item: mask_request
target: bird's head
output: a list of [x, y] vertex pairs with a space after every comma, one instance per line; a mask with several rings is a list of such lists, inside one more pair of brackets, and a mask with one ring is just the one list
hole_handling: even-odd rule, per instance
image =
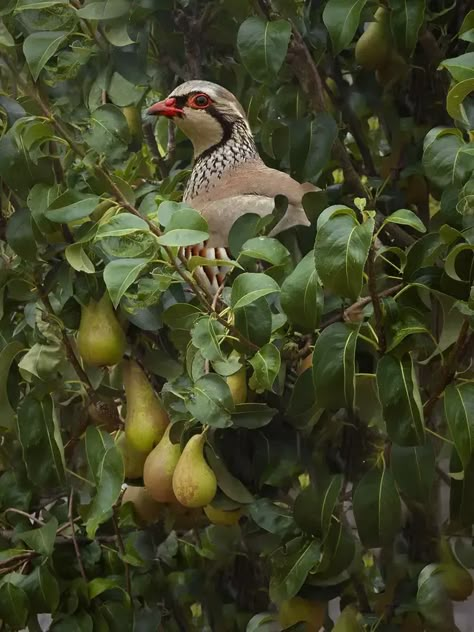
[[226, 141], [231, 137], [235, 125], [238, 121], [251, 136], [250, 130], [244, 110], [234, 95], [226, 89], [214, 83], [200, 80], [192, 80], [184, 83], [175, 88], [167, 98], [149, 107], [148, 114], [165, 116], [173, 120], [176, 124], [192, 141], [196, 158], [208, 150]]

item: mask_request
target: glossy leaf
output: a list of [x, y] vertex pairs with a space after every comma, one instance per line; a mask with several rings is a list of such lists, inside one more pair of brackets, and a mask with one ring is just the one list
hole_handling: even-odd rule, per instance
[[18, 438], [21, 444], [26, 467], [30, 480], [40, 487], [61, 484], [64, 480], [64, 462], [62, 442], [53, 415], [53, 403], [49, 395], [40, 400], [35, 398], [34, 394], [28, 394], [23, 400], [18, 410], [17, 424], [18, 428]]
[[250, 383], [251, 388], [259, 392], [266, 390], [271, 390], [274, 382], [279, 372], [281, 363], [280, 353], [273, 343], [268, 343], [261, 348], [249, 361], [254, 370]]
[[58, 522], [56, 518], [52, 517], [44, 526], [27, 531], [22, 532], [17, 534], [17, 540], [23, 541], [27, 546], [41, 555], [48, 557], [52, 554], [56, 538], [56, 533], [58, 526]]
[[384, 224], [389, 223], [395, 223], [401, 225], [406, 225], [422, 233], [426, 232], [426, 228], [423, 223], [416, 214], [412, 211], [408, 209], [401, 209], [396, 211], [390, 215], [384, 220]]
[[317, 485], [305, 488], [298, 496], [295, 501], [294, 508], [294, 517], [297, 524], [305, 531], [319, 537], [325, 537], [329, 530], [331, 523], [332, 515], [340, 494], [342, 487], [343, 479], [341, 475], [336, 475], [318, 483]]
[[318, 326], [323, 306], [324, 296], [322, 287], [315, 267], [314, 252], [309, 252], [299, 263], [295, 269], [285, 280], [281, 288], [281, 304], [284, 311], [292, 323], [305, 331], [314, 331]]
[[359, 535], [364, 546], [370, 548], [390, 545], [399, 529], [401, 524], [401, 505], [399, 496], [390, 470], [384, 467], [380, 469], [375, 468], [366, 473], [358, 483], [353, 494], [353, 509]]
[[53, 222], [65, 223], [84, 218], [88, 216], [94, 211], [100, 200], [99, 196], [91, 195], [84, 195], [72, 190], [70, 190], [56, 198], [49, 206], [45, 214], [46, 217]]
[[126, 14], [129, 10], [130, 6], [127, 0], [99, 0], [97, 1], [89, 2], [88, 4], [77, 10], [77, 15], [83, 19], [92, 20], [106, 20], [120, 17]]
[[333, 53], [338, 54], [350, 44], [359, 25], [361, 13], [367, 1], [368, 0], [328, 0], [323, 12], [323, 20], [325, 25], [329, 32], [333, 47]]
[[291, 33], [291, 28], [289, 22], [285, 20], [266, 21], [258, 17], [250, 17], [241, 24], [237, 37], [237, 45], [243, 64], [251, 76], [258, 81], [266, 82], [277, 74], [285, 59]]
[[314, 250], [316, 269], [325, 288], [339, 295], [356, 300], [361, 292], [363, 281], [363, 273], [371, 241], [374, 223], [372, 218], [360, 225], [352, 211], [343, 207], [331, 207], [320, 216], [318, 223], [318, 230]]
[[316, 540], [307, 539], [301, 536], [292, 540], [275, 551], [272, 556], [272, 571], [270, 579], [270, 598], [276, 603], [289, 599], [296, 595], [304, 583], [309, 572], [315, 566], [319, 559], [321, 554], [320, 543]]
[[425, 503], [429, 501], [430, 495], [435, 477], [435, 455], [431, 443], [427, 442], [425, 445], [409, 447], [403, 447], [392, 443], [391, 456], [391, 469], [397, 485], [399, 489], [406, 499], [414, 500], [420, 503]]
[[387, 354], [379, 362], [377, 366], [377, 387], [389, 438], [396, 443], [403, 446], [420, 445], [424, 443], [424, 425], [421, 399], [413, 361], [411, 357], [402, 360]]
[[117, 259], [107, 264], [104, 270], [103, 276], [112, 302], [115, 308], [117, 307], [128, 288], [134, 283], [148, 264], [148, 259], [140, 259]]
[[7, 344], [0, 352], [0, 427], [11, 430], [14, 428], [15, 416], [15, 411], [10, 403], [7, 386], [10, 369], [13, 362], [18, 353], [22, 350], [23, 346], [19, 341], [14, 341]]
[[243, 273], [237, 277], [232, 286], [231, 301], [231, 307], [235, 310], [246, 306], [265, 296], [280, 292], [280, 288], [276, 282], [270, 277], [262, 273]]
[[359, 326], [355, 326], [341, 323], [336, 323], [324, 329], [316, 342], [313, 354], [313, 378], [315, 386], [316, 402], [319, 408], [331, 408], [338, 409], [345, 406], [353, 410], [355, 399], [355, 355]]
[[470, 383], [457, 385], [453, 384], [447, 386], [444, 395], [444, 410], [451, 436], [464, 468], [466, 468], [471, 460], [474, 450], [474, 384]]
[[0, 586], [0, 618], [14, 629], [22, 629], [26, 624], [29, 608], [29, 602], [27, 594], [21, 587], [17, 586], [7, 581]]
[[400, 50], [409, 55], [413, 54], [418, 38], [420, 29], [424, 21], [425, 13], [425, 0], [392, 0], [390, 6], [390, 26], [396, 42]]
[[65, 31], [40, 31], [31, 34], [24, 40], [23, 47], [24, 54], [34, 80], [36, 81], [44, 67], [49, 60], [56, 52], [68, 35]]
[[231, 414], [234, 409], [234, 404], [230, 390], [225, 380], [220, 376], [216, 374], [207, 374], [198, 379], [186, 397], [186, 407], [193, 416], [204, 424], [208, 424], [215, 427], [224, 428], [232, 425]]

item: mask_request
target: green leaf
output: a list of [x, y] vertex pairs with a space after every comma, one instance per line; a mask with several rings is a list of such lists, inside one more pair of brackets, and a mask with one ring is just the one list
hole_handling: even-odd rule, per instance
[[53, 516], [44, 526], [27, 531], [17, 533], [15, 537], [15, 543], [19, 540], [23, 541], [29, 548], [46, 557], [49, 557], [53, 551], [56, 538], [56, 532], [58, 528], [58, 520]]
[[68, 246], [65, 251], [65, 255], [66, 259], [73, 269], [80, 272], [84, 272], [88, 274], [92, 274], [95, 272], [95, 268], [92, 262], [88, 256], [85, 252], [81, 244], [76, 243]]
[[462, 82], [466, 80], [474, 78], [474, 52], [467, 52], [457, 57], [445, 59], [441, 62], [440, 67], [446, 68], [456, 82]]
[[390, 215], [384, 220], [383, 225], [385, 225], [388, 223], [395, 223], [401, 225], [407, 225], [418, 231], [422, 233], [426, 232], [426, 227], [418, 216], [412, 211], [408, 209], [401, 209], [396, 211]]
[[147, 223], [142, 219], [130, 213], [121, 213], [112, 217], [106, 223], [101, 223], [96, 234], [96, 241], [108, 237], [119, 237], [124, 236], [138, 232], [148, 232], [149, 230]]
[[359, 25], [361, 13], [367, 1], [368, 0], [328, 0], [323, 12], [323, 20], [331, 38], [333, 49], [333, 53], [337, 55], [350, 44]]
[[8, 582], [4, 583], [0, 586], [0, 619], [10, 626], [14, 629], [18, 630], [25, 627], [29, 612], [29, 601], [26, 592], [20, 587]]
[[381, 358], [377, 366], [377, 387], [387, 429], [387, 433], [391, 440], [399, 445], [405, 446], [422, 445], [424, 441], [424, 428], [423, 411], [415, 369], [411, 356], [400, 359], [387, 354]]
[[353, 509], [359, 535], [363, 544], [368, 548], [390, 545], [401, 525], [401, 503], [391, 472], [384, 467], [383, 469], [373, 469], [366, 473], [357, 485], [353, 494]]
[[453, 613], [453, 604], [449, 597], [442, 578], [439, 574], [429, 572], [429, 567], [425, 567], [421, 572], [418, 578], [418, 589], [416, 599], [417, 606], [427, 625], [434, 632], [457, 632], [458, 628], [455, 625]]
[[451, 476], [450, 499], [450, 515], [452, 524], [461, 527], [470, 527], [474, 522], [474, 458], [465, 466], [463, 472], [463, 466], [457, 451], [453, 449], [451, 453], [450, 467], [449, 469]]
[[56, 5], [67, 5], [69, 0], [18, 0], [15, 8], [15, 12], [19, 12], [27, 10], [38, 10], [52, 7]]
[[262, 273], [243, 273], [237, 277], [232, 286], [231, 299], [231, 305], [234, 310], [244, 307], [254, 302], [261, 297], [280, 292], [280, 288], [276, 281], [270, 277]]
[[108, 434], [90, 425], [87, 429], [85, 442], [87, 459], [95, 484], [95, 494], [87, 510], [86, 528], [88, 537], [93, 539], [98, 528], [101, 524], [109, 519], [112, 513], [112, 507], [119, 497], [124, 478], [124, 467], [121, 452]]
[[309, 134], [310, 142], [303, 170], [303, 178], [314, 182], [318, 179], [330, 160], [332, 148], [338, 134], [338, 127], [332, 115], [327, 112], [322, 112], [316, 114], [310, 124], [310, 129]]
[[290, 322], [298, 327], [302, 328], [303, 332], [310, 332], [315, 330], [319, 323], [323, 307], [324, 298], [323, 289], [321, 284], [315, 267], [314, 252], [311, 251], [300, 261], [294, 270], [285, 280], [281, 288], [281, 305]]
[[371, 242], [374, 225], [374, 219], [369, 219], [361, 224], [356, 220], [351, 210], [346, 207], [335, 207], [328, 208], [319, 218], [314, 253], [315, 257], [316, 269], [325, 288], [341, 296], [349, 298], [355, 301], [360, 295], [363, 282], [363, 273]]
[[474, 10], [472, 10], [467, 13], [459, 30], [459, 38], [463, 40], [467, 41], [474, 44]]
[[50, 629], [50, 632], [93, 632], [94, 626], [91, 616], [82, 610], [78, 610], [72, 615], [68, 615], [53, 624]]
[[5, 47], [9, 48], [15, 46], [15, 42], [13, 38], [3, 22], [3, 20], [0, 20], [0, 47]]
[[121, 17], [128, 13], [130, 6], [128, 0], [100, 0], [98, 1], [91, 2], [77, 10], [77, 15], [81, 18], [89, 20], [107, 20]]
[[275, 77], [280, 69], [286, 57], [291, 34], [291, 27], [289, 22], [283, 19], [268, 21], [258, 17], [249, 17], [241, 24], [237, 36], [237, 47], [244, 66], [252, 77], [258, 81], [265, 82]]
[[108, 160], [112, 162], [123, 158], [127, 155], [129, 142], [131, 141], [130, 132], [127, 121], [121, 109], [111, 104], [105, 104], [94, 110], [90, 120], [90, 129], [84, 133], [83, 137], [85, 142], [94, 150], [99, 154], [105, 154]]
[[198, 318], [202, 317], [202, 312], [196, 306], [185, 303], [175, 303], [166, 310], [163, 315], [163, 319], [164, 323], [174, 330], [179, 329], [190, 330]]
[[360, 326], [341, 323], [335, 323], [323, 330], [316, 343], [313, 354], [313, 377], [316, 395], [316, 403], [319, 408], [327, 408], [338, 409], [344, 406], [352, 410], [355, 402], [355, 354], [358, 334]]
[[43, 487], [58, 485], [64, 481], [64, 467], [63, 448], [58, 430], [53, 417], [53, 405], [51, 397], [47, 395], [40, 401], [31, 392], [23, 400], [19, 406], [17, 422], [18, 430], [18, 438], [22, 446], [23, 456], [29, 479], [36, 485]]
[[220, 324], [217, 320], [208, 316], [204, 316], [196, 321], [191, 332], [192, 341], [194, 345], [200, 352], [205, 359], [212, 361], [223, 360], [224, 356], [220, 348], [220, 339], [222, 340], [226, 332], [224, 326]]
[[15, 419], [15, 412], [10, 403], [7, 386], [8, 384], [8, 378], [11, 366], [17, 354], [23, 349], [23, 345], [19, 341], [14, 341], [7, 344], [0, 352], [0, 427], [13, 431]]
[[[445, 265], [445, 271], [448, 276], [457, 281], [467, 281], [470, 279], [462, 279], [458, 274], [456, 267], [456, 261], [458, 257], [461, 253], [465, 251], [470, 252], [474, 252], [474, 245], [463, 243], [458, 244], [451, 250], [446, 258]], [[468, 274], [470, 274], [472, 270], [468, 269]]]
[[212, 447], [206, 447], [206, 456], [210, 466], [216, 475], [218, 485], [227, 497], [241, 504], [249, 504], [254, 502], [254, 497], [247, 489], [240, 480], [230, 473], [223, 460], [217, 452]]
[[40, 31], [28, 35], [24, 41], [23, 46], [23, 51], [31, 73], [35, 82], [37, 80], [42, 70], [51, 57], [55, 54], [58, 49], [67, 37], [68, 33], [63, 31]]
[[194, 245], [206, 241], [209, 237], [207, 222], [198, 211], [188, 208], [179, 208], [174, 211], [166, 225], [165, 232], [163, 235], [157, 238], [159, 244], [169, 246], [185, 246]]
[[425, 0], [391, 0], [390, 7], [390, 23], [392, 32], [399, 49], [409, 56], [413, 53], [417, 42], [420, 29], [423, 24], [425, 13]]
[[121, 299], [127, 290], [136, 280], [149, 263], [148, 259], [117, 259], [108, 263], [104, 270], [103, 277], [113, 304], [116, 309]]
[[458, 385], [452, 384], [447, 387], [444, 394], [444, 410], [450, 433], [461, 461], [463, 468], [467, 467], [472, 457], [474, 450], [474, 383], [466, 383]]
[[343, 482], [343, 475], [330, 476], [327, 480], [319, 481], [316, 487], [306, 487], [297, 497], [294, 504], [294, 517], [295, 521], [301, 529], [316, 536], [324, 538], [327, 534], [331, 525], [332, 517], [335, 507], [339, 499], [339, 495], [341, 491]]
[[60, 596], [60, 591], [57, 579], [52, 574], [46, 565], [42, 564], [26, 575], [21, 583], [21, 587], [25, 590], [31, 605], [30, 612], [41, 613], [54, 613], [58, 607]]
[[435, 455], [431, 443], [426, 442], [425, 445], [410, 447], [403, 447], [392, 443], [390, 466], [398, 488], [407, 499], [412, 499], [420, 503], [424, 503], [428, 502], [432, 491], [432, 487], [435, 477]]
[[256, 259], [265, 261], [275, 266], [284, 266], [290, 259], [290, 252], [276, 239], [268, 237], [256, 237], [246, 241], [243, 245], [240, 255]]
[[232, 424], [231, 417], [231, 413], [234, 409], [234, 404], [231, 392], [227, 383], [222, 377], [216, 374], [207, 374], [198, 379], [188, 394], [185, 401], [187, 409], [199, 422], [215, 427], [223, 428], [228, 427]]
[[463, 183], [471, 174], [472, 169], [464, 161], [460, 159], [462, 151], [467, 147], [460, 131], [453, 128], [445, 128], [439, 127], [431, 130], [424, 139], [423, 161], [423, 165], [426, 176], [440, 189], [444, 189], [453, 183]]
[[462, 81], [452, 86], [447, 96], [447, 110], [450, 116], [454, 119], [460, 121], [466, 125], [470, 125], [471, 121], [463, 104], [466, 98], [474, 93], [474, 75], [473, 78]]
[[84, 218], [90, 215], [96, 207], [100, 201], [99, 197], [95, 195], [85, 195], [72, 190], [68, 190], [53, 201], [49, 206], [45, 214], [48, 219], [54, 222], [61, 223], [65, 223]]
[[272, 329], [272, 315], [270, 307], [266, 299], [262, 297], [247, 305], [234, 311], [235, 322], [235, 326], [244, 337], [258, 346], [262, 346], [270, 340]]
[[268, 343], [261, 348], [249, 361], [254, 370], [253, 374], [250, 381], [250, 387], [259, 392], [266, 390], [271, 390], [274, 382], [280, 370], [281, 362], [280, 352], [272, 343]]
[[267, 425], [278, 412], [276, 409], [268, 407], [265, 403], [243, 403], [235, 406], [235, 409], [231, 416], [233, 425], [239, 427], [250, 429], [260, 428]]
[[290, 599], [296, 595], [304, 584], [308, 574], [320, 559], [321, 551], [319, 542], [300, 536], [292, 540], [272, 553], [272, 571], [269, 589], [271, 600], [277, 604], [282, 601]]
[[258, 499], [248, 507], [248, 512], [252, 520], [262, 529], [272, 534], [284, 535], [294, 528], [295, 524], [293, 518], [289, 509], [281, 503], [279, 504], [273, 502], [268, 498], [263, 497]]

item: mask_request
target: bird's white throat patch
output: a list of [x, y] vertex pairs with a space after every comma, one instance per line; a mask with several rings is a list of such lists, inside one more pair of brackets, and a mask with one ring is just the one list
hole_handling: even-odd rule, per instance
[[204, 110], [196, 110], [189, 107], [184, 107], [184, 117], [175, 119], [176, 124], [191, 141], [193, 145], [195, 158], [211, 147], [221, 142], [224, 132], [220, 123], [212, 116]]

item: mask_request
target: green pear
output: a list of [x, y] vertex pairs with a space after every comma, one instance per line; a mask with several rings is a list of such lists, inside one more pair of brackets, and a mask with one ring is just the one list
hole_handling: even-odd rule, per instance
[[438, 572], [440, 572], [443, 583], [450, 598], [455, 601], [464, 601], [472, 594], [474, 586], [472, 577], [468, 570], [460, 563], [453, 552], [447, 539], [442, 537], [439, 542], [440, 563], [438, 567]]
[[389, 27], [387, 21], [387, 13], [385, 9], [381, 7], [375, 12], [375, 21], [371, 22], [356, 44], [355, 51], [355, 58], [357, 63], [367, 70], [375, 70], [384, 66], [388, 59], [390, 52], [391, 44]]
[[247, 390], [246, 367], [241, 367], [237, 372], [227, 377], [226, 380], [232, 395], [235, 405], [247, 402]]
[[205, 506], [211, 503], [217, 491], [217, 485], [216, 476], [205, 460], [203, 452], [205, 441], [205, 433], [192, 436], [186, 445], [178, 462], [173, 474], [172, 484], [174, 493], [179, 503], [186, 507], [196, 508]]
[[344, 609], [337, 620], [333, 629], [333, 632], [363, 632], [364, 629], [359, 619], [359, 615], [357, 609], [352, 605], [347, 605]]
[[181, 449], [179, 444], [173, 444], [170, 440], [170, 434], [171, 424], [169, 424], [164, 433], [163, 437], [155, 448], [151, 451], [146, 459], [143, 472], [143, 478], [145, 486], [151, 495], [156, 501], [163, 502], [177, 502], [173, 489], [172, 481], [174, 472], [181, 454]]
[[78, 351], [85, 363], [94, 366], [115, 365], [121, 360], [125, 350], [126, 342], [125, 335], [116, 317], [109, 295], [106, 291], [98, 302], [91, 300], [88, 305], [83, 306], [77, 340]]
[[128, 360], [124, 362], [123, 374], [127, 407], [127, 413], [125, 421], [125, 431], [128, 442], [134, 449], [148, 454], [161, 439], [168, 424], [169, 420], [160, 400], [155, 393], [145, 373], [135, 361]]
[[120, 432], [120, 435], [116, 441], [116, 445], [121, 453], [124, 465], [125, 478], [134, 479], [143, 477], [144, 464], [147, 457], [147, 452], [138, 451], [130, 445], [125, 434]]

